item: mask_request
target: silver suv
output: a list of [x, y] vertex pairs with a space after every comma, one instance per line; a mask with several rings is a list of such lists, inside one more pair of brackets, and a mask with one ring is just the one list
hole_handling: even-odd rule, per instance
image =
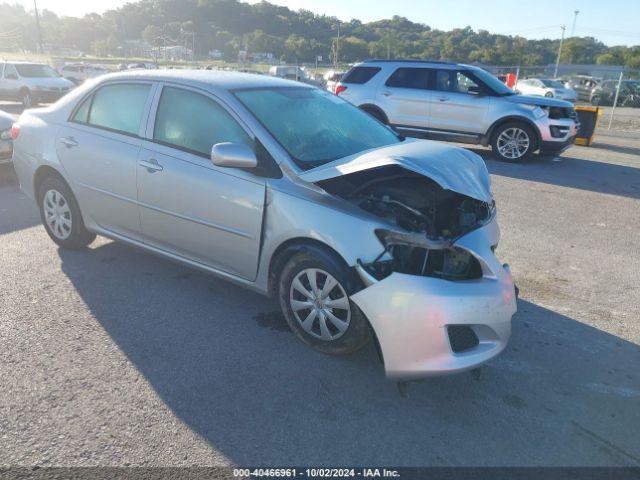
[[573, 105], [568, 102], [550, 98], [518, 95], [488, 72], [478, 67], [446, 62], [372, 60], [355, 65], [343, 78], [336, 88], [336, 93], [407, 136], [431, 138], [491, 146], [501, 160], [513, 162], [524, 160], [537, 150], [544, 154], [559, 154], [571, 145], [577, 132], [577, 117]]
[[76, 86], [72, 82], [62, 77], [52, 68], [45, 64], [25, 62], [0, 62], [0, 100], [20, 101], [26, 109], [38, 103], [48, 103], [56, 101]]

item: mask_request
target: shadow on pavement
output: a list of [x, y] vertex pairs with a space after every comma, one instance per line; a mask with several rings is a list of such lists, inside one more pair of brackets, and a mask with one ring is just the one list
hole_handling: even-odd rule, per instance
[[114, 242], [80, 252], [59, 251], [64, 271], [96, 319], [176, 416], [226, 457], [240, 465], [500, 465], [640, 465], [640, 373], [640, 347], [541, 306], [521, 300], [514, 321], [512, 343], [502, 355], [476, 371], [411, 384], [407, 398], [401, 397], [395, 384], [386, 381], [372, 345], [348, 358], [321, 355], [302, 344], [286, 329], [275, 302], [231, 284]]
[[[497, 161], [490, 150], [475, 148], [468, 148], [483, 157], [491, 174], [518, 179], [620, 196], [635, 198], [640, 198], [640, 156], [638, 167], [634, 167], [582, 159], [571, 157], [571, 150], [562, 155], [560, 162], [554, 162], [545, 157], [533, 156], [530, 161], [520, 164], [513, 164]], [[588, 148], [586, 147], [573, 147], [577, 148]]]
[[40, 224], [40, 218], [34, 202], [21, 192], [12, 164], [4, 164], [0, 166], [0, 235], [6, 234], [34, 226]]

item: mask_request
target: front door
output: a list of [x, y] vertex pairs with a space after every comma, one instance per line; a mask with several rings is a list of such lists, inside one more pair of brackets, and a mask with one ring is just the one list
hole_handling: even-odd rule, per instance
[[199, 263], [248, 280], [256, 279], [265, 192], [265, 180], [248, 171], [214, 166], [209, 158], [213, 144], [225, 142], [244, 143], [253, 147], [254, 141], [227, 109], [206, 93], [184, 88], [165, 86], [159, 99], [151, 140], [145, 141], [139, 157], [137, 172], [141, 220], [144, 241], [158, 248]]
[[430, 122], [429, 126], [430, 130], [472, 134], [483, 134], [486, 130], [485, 121], [492, 97], [481, 94], [481, 87], [463, 71], [441, 69], [436, 72], [435, 90], [431, 99]]

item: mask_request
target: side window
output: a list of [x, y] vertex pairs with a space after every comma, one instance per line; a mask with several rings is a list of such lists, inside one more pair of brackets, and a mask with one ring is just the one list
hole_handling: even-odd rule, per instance
[[465, 74], [464, 72], [451, 70], [438, 70], [436, 77], [436, 90], [457, 93], [469, 93], [470, 88], [478, 89], [480, 88], [477, 83]]
[[78, 123], [87, 123], [92, 100], [93, 100], [93, 94], [84, 100], [84, 102], [77, 109], [72, 117], [72, 121]]
[[429, 85], [430, 69], [422, 68], [398, 68], [389, 78], [386, 82], [385, 85], [389, 87], [416, 89], [428, 89]]
[[144, 114], [146, 102], [150, 88], [149, 84], [115, 84], [102, 87], [95, 93], [88, 116], [88, 124], [128, 134], [138, 135], [140, 124]]
[[7, 79], [12, 79], [17, 80], [18, 78], [18, 74], [16, 68], [11, 64], [7, 64], [5, 65], [4, 78]]
[[209, 157], [213, 145], [224, 142], [242, 143], [253, 147], [254, 143], [242, 128], [223, 108], [210, 98], [192, 91], [173, 87], [164, 87], [158, 107], [154, 129], [154, 140], [188, 150]]
[[375, 76], [381, 69], [380, 67], [375, 67], [359, 66], [355, 67], [351, 70], [342, 78], [341, 83], [356, 84], [365, 84]]

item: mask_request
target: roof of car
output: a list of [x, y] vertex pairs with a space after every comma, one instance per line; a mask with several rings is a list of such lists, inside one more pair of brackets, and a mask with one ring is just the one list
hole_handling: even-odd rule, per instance
[[155, 69], [151, 70], [137, 70], [113, 73], [100, 78], [107, 80], [124, 80], [128, 79], [135, 80], [168, 81], [188, 85], [226, 90], [245, 88], [284, 87], [300, 87], [309, 86], [302, 83], [270, 76], [240, 72], [205, 70], [164, 70]]
[[429, 59], [421, 60], [410, 59], [402, 60], [374, 59], [368, 59], [361, 63], [364, 64], [373, 64], [380, 63], [385, 64], [389, 63], [396, 64], [411, 64], [436, 65], [442, 68], [451, 67], [461, 67], [468, 68], [473, 66], [459, 63], [436, 60], [427, 60]]

